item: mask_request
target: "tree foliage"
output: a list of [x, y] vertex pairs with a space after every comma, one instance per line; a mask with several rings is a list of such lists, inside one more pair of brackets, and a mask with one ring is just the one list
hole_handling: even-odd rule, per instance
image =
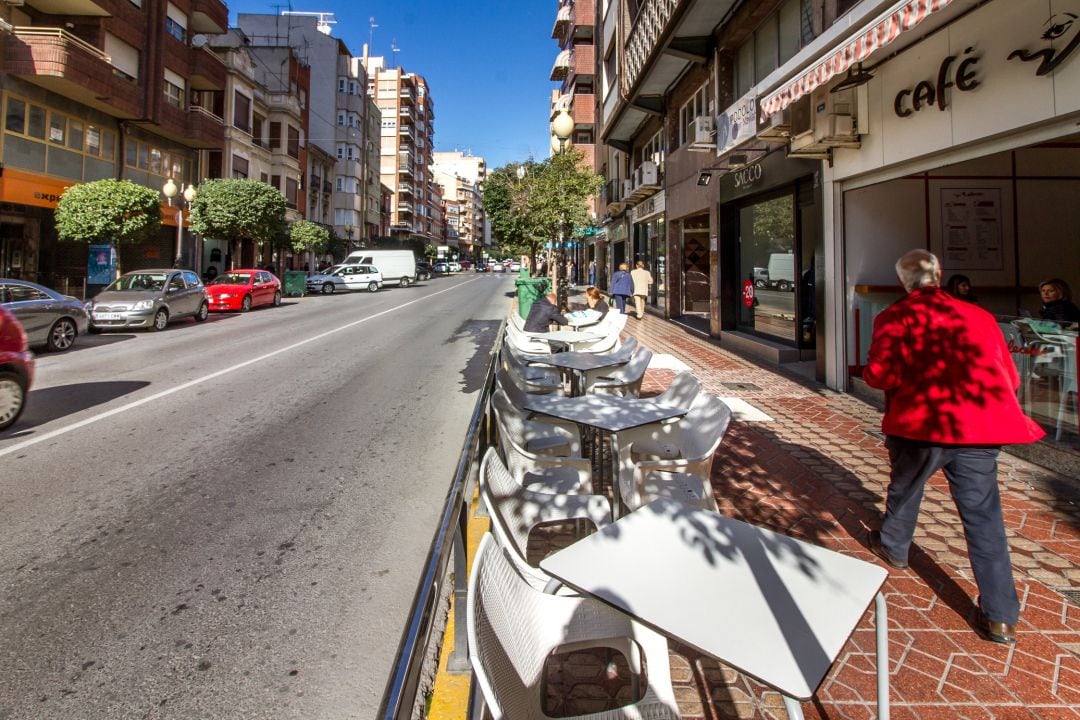
[[318, 255], [324, 253], [329, 245], [331, 234], [327, 229], [316, 223], [302, 219], [292, 223], [289, 232], [289, 239], [293, 251], [297, 253], [309, 252]]
[[233, 241], [249, 239], [259, 242], [275, 243], [285, 235], [285, 221], [286, 201], [280, 190], [258, 180], [217, 179], [205, 181], [198, 186], [196, 199], [192, 202], [190, 219], [192, 228], [201, 235]]
[[153, 238], [161, 227], [160, 194], [149, 188], [124, 180], [105, 179], [75, 185], [67, 189], [60, 198], [55, 214], [56, 229], [60, 240], [89, 243], [138, 243]]
[[[491, 224], [493, 233], [505, 250], [511, 253], [535, 256], [544, 243], [556, 240], [562, 230], [568, 240], [574, 229], [589, 226], [588, 198], [598, 192], [604, 180], [585, 165], [582, 153], [572, 149], [540, 162], [511, 163], [494, 170], [485, 181], [483, 191], [483, 206]], [[524, 178], [518, 179], [518, 168], [525, 168]]]

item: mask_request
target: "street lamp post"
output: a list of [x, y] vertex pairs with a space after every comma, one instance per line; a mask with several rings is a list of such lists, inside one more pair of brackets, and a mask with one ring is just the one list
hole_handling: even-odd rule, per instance
[[347, 243], [347, 248], [346, 257], [350, 254], [352, 250], [352, 240], [354, 229], [351, 224], [344, 227], [344, 231], [346, 235]]
[[[561, 221], [559, 228], [559, 234], [556, 246], [556, 263], [555, 272], [557, 303], [560, 310], [565, 310], [568, 306], [567, 274], [565, 248], [565, 221]], [[567, 143], [574, 129], [575, 125], [573, 118], [563, 109], [552, 122], [553, 140], [552, 145], [554, 149], [557, 144], [557, 153], [565, 152]]]
[[185, 206], [189, 209], [191, 204], [197, 197], [197, 191], [193, 185], [186, 185], [182, 183], [178, 187], [170, 176], [161, 190], [166, 197], [168, 203], [171, 207], [174, 197], [180, 196], [177, 200], [177, 231], [175, 259], [173, 265], [177, 268], [182, 267], [183, 263], [182, 249], [183, 237], [183, 213]]

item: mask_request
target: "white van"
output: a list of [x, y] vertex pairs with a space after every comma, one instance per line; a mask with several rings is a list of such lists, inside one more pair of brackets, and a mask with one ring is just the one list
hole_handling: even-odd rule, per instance
[[342, 264], [357, 264], [374, 265], [379, 271], [385, 284], [397, 283], [402, 287], [407, 287], [417, 279], [416, 262], [414, 254], [411, 250], [375, 250], [367, 249], [353, 252], [346, 257]]
[[784, 292], [794, 290], [795, 285], [794, 268], [794, 255], [790, 253], [773, 253], [769, 255], [768, 268], [768, 281], [770, 286]]

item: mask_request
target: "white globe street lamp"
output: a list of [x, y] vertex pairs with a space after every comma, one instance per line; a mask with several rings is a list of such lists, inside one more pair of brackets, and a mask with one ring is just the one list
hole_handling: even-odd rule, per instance
[[[567, 283], [569, 279], [566, 266], [564, 221], [560, 223], [558, 239], [556, 245], [556, 264], [555, 271], [557, 302], [559, 309], [566, 309], [568, 301]], [[552, 133], [552, 150], [560, 154], [566, 150], [575, 127], [574, 120], [566, 110], [561, 110], [551, 123]]]
[[178, 268], [183, 265], [182, 249], [183, 231], [183, 210], [186, 205], [189, 209], [191, 204], [197, 197], [197, 192], [194, 186], [181, 183], [179, 188], [170, 176], [162, 188], [162, 192], [166, 196], [168, 204], [172, 207], [173, 199], [179, 194], [181, 198], [178, 202], [176, 252], [173, 265]]

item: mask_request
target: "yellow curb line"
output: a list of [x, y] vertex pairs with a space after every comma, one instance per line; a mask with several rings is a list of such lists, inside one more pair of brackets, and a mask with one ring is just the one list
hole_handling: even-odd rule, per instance
[[[454, 602], [451, 596], [450, 612], [445, 630], [428, 716], [429, 720], [464, 720], [467, 710], [471, 676], [467, 674], [451, 673], [447, 672], [447, 660], [454, 650]], [[472, 500], [466, 540], [468, 565], [470, 571], [479, 541], [488, 530], [490, 521], [487, 517], [478, 517], [476, 513], [479, 503], [479, 497], [477, 493]]]

